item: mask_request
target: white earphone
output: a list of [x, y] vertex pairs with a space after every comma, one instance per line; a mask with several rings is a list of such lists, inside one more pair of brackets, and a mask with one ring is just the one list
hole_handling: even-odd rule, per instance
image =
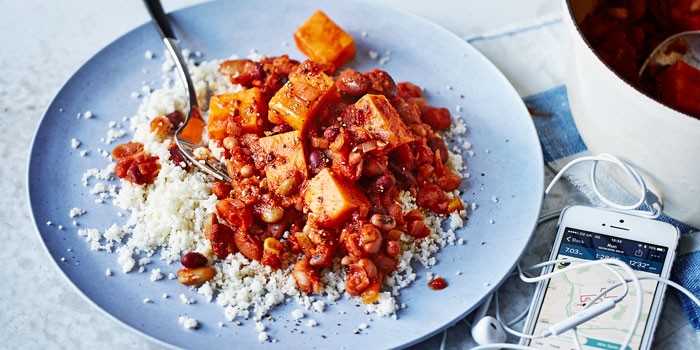
[[[479, 307], [475, 313], [471, 330], [472, 337], [479, 345], [471, 350], [508, 348], [515, 349], [533, 349], [528, 346], [506, 343], [507, 332], [521, 338], [535, 339], [558, 335], [572, 329], [576, 335], [576, 327], [610, 310], [628, 294], [630, 283], [634, 284], [636, 290], [641, 290], [640, 279], [653, 279], [677, 289], [683, 293], [700, 307], [700, 300], [686, 289], [674, 282], [656, 277], [638, 277], [627, 264], [613, 259], [605, 259], [593, 261], [581, 260], [581, 263], [564, 270], [554, 270], [549, 273], [534, 277], [527, 275], [519, 264], [517, 268], [519, 276], [524, 282], [533, 283], [548, 279], [558, 274], [565, 273], [574, 269], [595, 266], [602, 266], [615, 274], [620, 281], [602, 291], [578, 313], [551, 326], [541, 334], [537, 335], [524, 334], [509, 328], [527, 315], [529, 308], [522, 313], [512, 321], [507, 323], [500, 321], [498, 298], [498, 291], [488, 297]], [[657, 196], [648, 190], [642, 177], [630, 166], [612, 155], [606, 154], [601, 154], [597, 156], [589, 156], [577, 158], [566, 165], [551, 181], [544, 194], [546, 196], [554, 185], [570, 167], [584, 161], [594, 161], [591, 173], [592, 190], [600, 197], [603, 202], [614, 210], [624, 211], [636, 215], [649, 218], [656, 218], [660, 216], [663, 208]], [[613, 202], [607, 198], [599, 191], [595, 175], [597, 167], [599, 161], [612, 163], [621, 167], [624, 172], [632, 178], [639, 188], [639, 198], [637, 202], [631, 205], [621, 205]], [[636, 312], [626, 338], [620, 348], [625, 348], [631, 340], [635, 327], [639, 320], [642, 307], [642, 294], [637, 292], [636, 303]], [[599, 303], [594, 303], [607, 293], [618, 287], [624, 287], [624, 292], [616, 298], [606, 299]], [[538, 224], [559, 217], [559, 211], [542, 215], [538, 220]], [[536, 269], [562, 262], [561, 260], [553, 260], [531, 266], [527, 269]], [[495, 300], [496, 312], [496, 317], [486, 315], [492, 300]], [[626, 279], [616, 270], [610, 266], [615, 264], [630, 277]], [[642, 204], [647, 204], [652, 211], [637, 210]], [[575, 335], [574, 341], [577, 348], [582, 349]], [[444, 348], [446, 337], [446, 332], [440, 348]]]
[[477, 344], [484, 345], [500, 343], [505, 343], [507, 336], [502, 324], [494, 317], [490, 316], [485, 316], [478, 320], [473, 326], [471, 330], [472, 337]]
[[489, 295], [489, 297], [482, 303], [474, 314], [474, 320], [475, 322], [471, 328], [471, 334], [473, 339], [480, 345], [484, 345], [498, 343], [502, 343], [506, 341], [507, 335], [501, 323], [495, 318], [491, 316], [486, 316], [493, 297], [493, 295]]
[[[569, 330], [573, 330], [576, 335], [576, 326], [580, 325], [601, 314], [613, 309], [617, 303], [626, 297], [629, 291], [628, 283], [633, 283], [636, 290], [641, 290], [640, 280], [649, 279], [666, 284], [679, 290], [700, 307], [700, 300], [689, 291], [675, 282], [654, 276], [637, 276], [628, 265], [618, 260], [612, 259], [603, 259], [594, 261], [579, 260], [583, 263], [572, 266], [564, 270], [556, 270], [544, 275], [533, 277], [526, 275], [522, 268], [518, 265], [518, 274], [524, 282], [535, 283], [572, 270], [599, 265], [614, 273], [620, 281], [604, 289], [593, 298], [582, 311], [550, 327], [539, 335], [524, 334], [512, 329], [508, 326], [518, 322], [527, 314], [527, 310], [510, 322], [506, 323], [500, 320], [497, 293], [486, 300], [475, 313], [477, 317], [484, 315], [493, 296], [496, 307], [496, 317], [484, 316], [479, 318], [475, 317], [475, 322], [472, 328], [472, 336], [479, 345], [471, 350], [510, 348], [508, 349], [533, 349], [532, 347], [521, 345], [505, 343], [506, 332], [521, 338], [536, 339], [559, 335]], [[634, 329], [639, 320], [642, 307], [642, 293], [636, 293], [636, 299], [635, 312], [630, 329]], [[618, 287], [624, 287], [622, 294], [613, 299], [608, 299], [596, 304], [597, 300]], [[534, 265], [527, 269], [536, 269], [566, 261], [571, 263], [572, 259], [567, 260], [553, 260]], [[620, 268], [631, 277], [624, 279], [617, 270], [612, 269], [611, 264]], [[633, 335], [633, 331], [629, 331], [622, 347], [626, 347]], [[577, 348], [582, 349], [575, 335], [573, 339]]]

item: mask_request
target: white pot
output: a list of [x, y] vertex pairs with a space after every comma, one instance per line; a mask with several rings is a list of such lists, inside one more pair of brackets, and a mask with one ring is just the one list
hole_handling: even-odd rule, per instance
[[567, 90], [572, 114], [581, 137], [592, 154], [610, 153], [630, 163], [642, 173], [651, 189], [662, 198], [665, 214], [695, 227], [700, 227], [700, 120], [691, 117], [660, 104], [624, 81], [615, 73], [596, 55], [583, 37], [577, 24], [576, 17], [581, 21], [595, 3], [591, 1], [562, 0], [564, 11], [564, 21], [570, 37], [567, 59]]

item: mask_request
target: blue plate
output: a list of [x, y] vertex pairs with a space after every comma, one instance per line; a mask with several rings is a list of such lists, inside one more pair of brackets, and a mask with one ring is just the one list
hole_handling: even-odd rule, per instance
[[[465, 227], [456, 233], [467, 244], [444, 247], [438, 254], [434, 273], [444, 276], [450, 285], [442, 291], [429, 290], [424, 268], [416, 266], [419, 279], [401, 292], [400, 301], [409, 307], [398, 311], [398, 320], [367, 315], [352, 301], [343, 299], [321, 314], [309, 312], [298, 326], [289, 313], [299, 307], [293, 302], [278, 307], [271, 314], [275, 322], [266, 321], [268, 335], [277, 342], [265, 344], [271, 348], [397, 348], [421, 341], [450, 325], [472, 311], [487, 294], [495, 289], [516, 264], [531, 236], [541, 204], [543, 188], [543, 160], [537, 135], [525, 106], [509, 82], [487, 59], [460, 38], [421, 18], [368, 3], [305, 1], [256, 1], [207, 3], [172, 13], [174, 27], [185, 48], [204, 53], [202, 60], [247, 55], [254, 49], [265, 55], [287, 54], [302, 61], [305, 57], [294, 48], [292, 33], [317, 9], [322, 9], [356, 39], [357, 55], [349, 65], [362, 71], [377, 67], [387, 70], [398, 81], [411, 81], [424, 87], [431, 105], [448, 107], [455, 114], [462, 115], [470, 130], [463, 136], [473, 144], [474, 157], [464, 155], [471, 177], [465, 181], [463, 199], [477, 204]], [[107, 145], [100, 140], [108, 131], [108, 123], [135, 114], [140, 100], [130, 97], [131, 91], [139, 91], [143, 81], [152, 86], [160, 86], [163, 45], [150, 22], [134, 30], [107, 46], [76, 72], [50, 104], [35, 134], [28, 171], [30, 204], [37, 229], [56, 265], [88, 300], [120, 322], [155, 341], [179, 347], [244, 348], [260, 346], [252, 320], [220, 327], [216, 324], [224, 320], [223, 309], [214, 302], [209, 303], [174, 280], [149, 281], [150, 272], [121, 274], [116, 254], [92, 252], [84, 238], [77, 235], [78, 228], [105, 228], [124, 221], [111, 204], [95, 204], [95, 198], [82, 183], [82, 174], [89, 168], [104, 168], [109, 162], [95, 150], [111, 151], [115, 144]], [[177, 322], [181, 314], [200, 320], [200, 330], [186, 330]], [[74, 206], [88, 211], [77, 219], [79, 227], [72, 226], [68, 213]], [[175, 272], [179, 266], [162, 264], [156, 257], [148, 269], [160, 268], [165, 272]], [[384, 66], [369, 57], [370, 49], [389, 59]], [[177, 297], [182, 293], [197, 300], [193, 305], [184, 305]], [[94, 115], [93, 119], [75, 118], [89, 109]], [[319, 323], [313, 329], [303, 326], [310, 317]], [[143, 58], [146, 50], [155, 52], [158, 59]], [[74, 137], [83, 143], [73, 150], [70, 140]], [[357, 334], [353, 334], [362, 322], [370, 327]], [[84, 149], [92, 150], [85, 158], [78, 154]], [[104, 276], [107, 267], [115, 272], [111, 277]], [[447, 145], [462, 147], [460, 140]], [[167, 300], [160, 297], [163, 293], [171, 295]], [[127, 142], [129, 135], [116, 143]], [[144, 305], [143, 298], [154, 300]]]

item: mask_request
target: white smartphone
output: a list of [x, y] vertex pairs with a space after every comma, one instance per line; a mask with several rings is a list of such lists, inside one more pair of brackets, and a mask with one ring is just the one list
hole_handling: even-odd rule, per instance
[[[549, 259], [577, 258], [587, 260], [598, 260], [608, 258], [618, 259], [628, 264], [638, 276], [652, 275], [668, 279], [680, 234], [676, 227], [666, 223], [612, 211], [582, 206], [571, 206], [560, 215], [558, 233]], [[541, 282], [538, 286], [524, 330], [526, 334], [540, 334], [551, 326], [576, 314], [595, 296], [609, 286], [619, 282], [619, 278], [602, 266], [593, 266], [558, 275], [549, 280]], [[611, 310], [596, 317], [577, 327], [578, 339], [583, 348], [592, 350], [609, 349], [619, 349], [627, 334], [634, 316], [636, 299], [634, 287], [630, 285], [630, 293]], [[654, 330], [662, 307], [666, 286], [653, 280], [641, 280], [643, 291], [643, 306], [640, 320], [627, 350], [649, 349], [652, 343]], [[556, 336], [532, 340], [522, 339], [521, 344], [543, 349], [575, 349], [572, 330]], [[615, 297], [624, 290], [618, 287], [596, 302]], [[572, 262], [549, 267], [548, 272], [555, 268], [561, 269], [578, 263]]]

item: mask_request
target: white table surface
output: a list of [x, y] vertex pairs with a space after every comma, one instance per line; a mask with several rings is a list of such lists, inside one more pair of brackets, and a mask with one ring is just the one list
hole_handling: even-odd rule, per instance
[[[100, 49], [128, 31], [149, 20], [141, 1], [97, 0], [46, 1], [34, 0], [13, 1], [3, 0], [0, 4], [0, 129], [5, 132], [0, 142], [0, 154], [5, 165], [0, 170], [0, 238], [2, 242], [0, 253], [0, 349], [36, 348], [158, 348], [144, 338], [128, 330], [86, 302], [56, 268], [45, 251], [31, 221], [26, 194], [26, 168], [31, 138], [46, 106], [65, 81], [87, 60]], [[469, 0], [465, 1], [451, 0], [380, 0], [386, 5], [407, 10], [430, 19], [463, 37], [473, 36], [506, 26], [522, 24], [537, 18], [559, 16], [559, 0]], [[675, 294], [669, 294], [654, 348], [700, 348], [697, 336], [688, 325]], [[529, 288], [510, 281], [502, 289], [506, 314], [514, 314], [529, 303]], [[464, 349], [474, 346], [467, 327], [461, 322], [448, 333], [447, 348]], [[545, 227], [535, 240], [545, 242], [533, 247], [527, 259], [533, 262], [546, 258], [552, 230]], [[583, 197], [573, 189], [562, 186], [546, 205], [554, 208]], [[164, 7], [169, 11], [203, 1], [164, 0]], [[414, 347], [423, 349], [439, 347], [440, 340], [438, 336]]]

